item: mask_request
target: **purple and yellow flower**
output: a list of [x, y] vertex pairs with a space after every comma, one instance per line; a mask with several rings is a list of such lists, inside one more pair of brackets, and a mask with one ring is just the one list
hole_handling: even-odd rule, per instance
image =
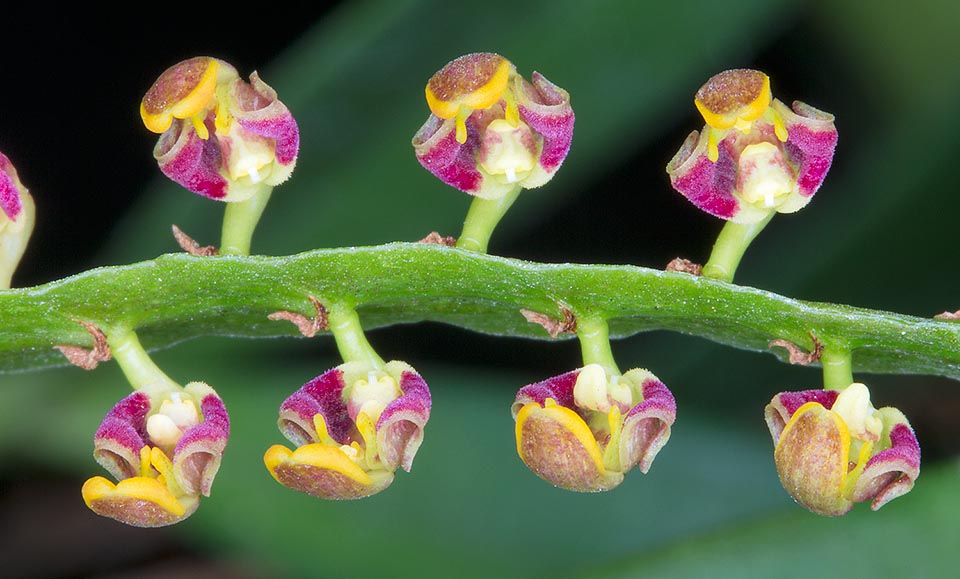
[[9, 288], [12, 275], [24, 252], [34, 226], [35, 216], [35, 206], [32, 198], [27, 189], [21, 182], [15, 167], [4, 154], [0, 152], [0, 289]]
[[98, 514], [138, 527], [158, 527], [173, 524], [190, 516], [198, 507], [201, 495], [208, 497], [229, 436], [229, 418], [223, 402], [213, 389], [201, 382], [192, 382], [183, 387], [162, 386], [142, 388], [121, 400], [105, 416], [94, 437], [94, 458], [118, 480], [116, 484], [101, 476], [90, 478], [83, 486], [82, 495], [88, 507]]
[[889, 501], [910, 491], [920, 472], [920, 448], [915, 434], [904, 415], [897, 409], [889, 407], [873, 409], [866, 385], [855, 383], [840, 391], [830, 390], [811, 390], [776, 394], [765, 410], [765, 418], [775, 445], [775, 463], [783, 486], [795, 501], [814, 513], [832, 517], [844, 515], [858, 502], [871, 501], [871, 509], [877, 510]]
[[569, 490], [591, 492], [609, 490], [619, 485], [627, 472], [637, 466], [642, 473], [648, 472], [655, 457], [667, 442], [676, 416], [676, 405], [673, 395], [659, 379], [647, 370], [633, 369], [622, 375], [609, 375], [599, 364], [590, 364], [582, 368], [524, 387], [518, 392], [512, 411], [516, 424], [517, 451], [521, 459], [534, 473], [555, 486]]
[[276, 186], [289, 178], [296, 162], [299, 146], [299, 130], [294, 118], [272, 88], [262, 81], [255, 71], [247, 83], [229, 63], [211, 57], [196, 57], [177, 64], [166, 70], [146, 93], [139, 109], [144, 123], [150, 131], [162, 134], [153, 152], [162, 172], [174, 181], [192, 192], [214, 199], [228, 202], [245, 201], [264, 186]]
[[425, 90], [431, 115], [412, 139], [418, 162], [445, 183], [479, 198], [496, 199], [519, 187], [526, 189], [540, 187], [550, 180], [564, 160], [571, 146], [575, 118], [568, 93], [535, 71], [530, 82], [521, 77], [512, 63], [499, 55], [491, 53], [471, 53], [449, 62], [428, 81]]
[[379, 493], [393, 482], [396, 469], [400, 467], [409, 472], [423, 438], [423, 430], [430, 416], [431, 396], [426, 383], [414, 369], [405, 363], [393, 360], [377, 370], [361, 362], [349, 362], [332, 369], [308, 382], [282, 403], [278, 425], [284, 436], [297, 446], [293, 451], [276, 444], [265, 452], [264, 462], [271, 475], [282, 485], [322, 499], [356, 499]]
[[693, 131], [666, 167], [673, 187], [701, 210], [729, 221], [745, 224], [760, 222], [773, 212], [792, 213], [807, 205], [822, 183], [831, 165], [838, 136], [833, 116], [799, 101], [794, 102], [792, 108], [771, 96], [769, 77], [762, 72], [746, 69], [724, 71], [710, 79], [696, 93], [695, 104], [707, 123], [701, 132]]

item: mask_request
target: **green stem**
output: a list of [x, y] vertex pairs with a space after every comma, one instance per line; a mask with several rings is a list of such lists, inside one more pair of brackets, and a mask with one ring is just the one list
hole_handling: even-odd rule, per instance
[[600, 364], [608, 376], [621, 375], [620, 371], [613, 356], [610, 343], [608, 325], [603, 318], [591, 318], [577, 318], [577, 335], [580, 341], [584, 366], [591, 364]]
[[[18, 230], [13, 232], [13, 224], [9, 222], [4, 225], [5, 232], [0, 232], [0, 289], [10, 289], [13, 275], [24, 253], [35, 224], [35, 207], [31, 196], [22, 194], [21, 199], [22, 206], [20, 218], [23, 220], [22, 224], [17, 224]], [[7, 219], [4, 215], [0, 219]]]
[[831, 346], [827, 346], [824, 350], [820, 361], [823, 369], [823, 383], [824, 389], [841, 391], [854, 382], [852, 367], [852, 354], [850, 350], [844, 347]]
[[522, 190], [520, 186], [515, 186], [512, 190], [502, 197], [495, 199], [486, 199], [475, 197], [468, 211], [461, 234], [456, 244], [458, 248], [486, 253], [490, 237], [502, 218], [516, 200]]
[[752, 224], [739, 224], [731, 221], [727, 221], [717, 238], [710, 256], [702, 271], [703, 276], [728, 282], [732, 282], [737, 268], [746, 250], [755, 237], [759, 234], [770, 221], [777, 212], [771, 211], [769, 215], [760, 221]]
[[135, 332], [131, 330], [120, 330], [108, 333], [107, 338], [113, 358], [115, 359], [134, 390], [149, 388], [178, 389], [179, 385], [164, 373], [152, 360], [142, 346]]
[[330, 307], [328, 314], [329, 327], [334, 336], [337, 347], [344, 362], [361, 362], [379, 370], [383, 368], [385, 363], [376, 352], [367, 340], [360, 324], [359, 318], [355, 310], [346, 306], [339, 305]]
[[262, 214], [270, 198], [273, 188], [268, 185], [262, 185], [258, 191], [250, 198], [244, 201], [227, 203], [224, 214], [220, 248], [218, 252], [222, 255], [249, 255], [252, 236]]

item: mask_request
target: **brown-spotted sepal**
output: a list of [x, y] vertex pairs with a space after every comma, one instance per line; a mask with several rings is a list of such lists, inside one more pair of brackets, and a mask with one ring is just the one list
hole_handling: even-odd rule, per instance
[[118, 482], [114, 483], [101, 476], [90, 478], [83, 486], [82, 495], [88, 507], [98, 514], [135, 526], [154, 527], [170, 525], [189, 517], [199, 507], [200, 495], [209, 496], [229, 435], [230, 421], [223, 402], [213, 389], [201, 382], [192, 382], [181, 388], [168, 386], [143, 388], [122, 399], [105, 416], [94, 437], [94, 457]]
[[577, 491], [592, 492], [612, 489], [621, 483], [626, 473], [635, 467], [644, 473], [648, 472], [655, 457], [669, 439], [671, 427], [676, 417], [676, 405], [672, 393], [651, 373], [642, 369], [631, 370], [622, 375], [609, 375], [600, 365], [590, 364], [583, 368], [523, 387], [518, 393], [511, 410], [516, 422], [517, 451], [521, 459], [534, 473], [557, 487]]
[[281, 405], [278, 425], [284, 436], [297, 447], [292, 451], [279, 444], [267, 450], [263, 460], [270, 473], [280, 484], [322, 499], [356, 499], [376, 494], [391, 485], [397, 467], [409, 471], [423, 439], [423, 430], [430, 416], [431, 398], [427, 384], [413, 368], [403, 362], [391, 361], [379, 370], [357, 362], [342, 364], [307, 382]]
[[177, 64], [165, 71], [144, 96], [139, 111], [147, 129], [162, 134], [153, 151], [163, 174], [192, 192], [214, 199], [230, 202], [247, 200], [264, 186], [275, 186], [288, 179], [294, 168], [299, 148], [299, 133], [296, 121], [272, 88], [262, 81], [255, 71], [248, 82], [240, 78], [235, 68], [224, 61], [208, 57], [196, 57]]
[[431, 78], [425, 89], [431, 115], [412, 139], [418, 162], [445, 183], [479, 198], [497, 199], [518, 186], [527, 189], [538, 187], [548, 182], [559, 168], [570, 149], [575, 118], [568, 93], [535, 71], [529, 82], [520, 76], [513, 65], [500, 55], [489, 53], [473, 53], [458, 58], [446, 65]]
[[715, 216], [738, 223], [756, 223], [774, 212], [789, 213], [797, 211], [808, 204], [824, 180], [831, 165], [838, 136], [833, 116], [799, 101], [794, 102], [792, 108], [771, 97], [769, 78], [762, 72], [745, 69], [724, 71], [713, 77], [697, 92], [695, 103], [707, 123], [701, 132], [693, 131], [666, 167], [674, 188], [700, 209]]
[[812, 512], [831, 517], [844, 515], [858, 502], [870, 501], [873, 510], [910, 491], [920, 472], [920, 448], [915, 434], [904, 415], [898, 409], [887, 407], [877, 410], [871, 405], [867, 386], [856, 382], [840, 392], [829, 390], [813, 390], [779, 393], [765, 409], [765, 418], [775, 445], [775, 463], [782, 484], [795, 501]]

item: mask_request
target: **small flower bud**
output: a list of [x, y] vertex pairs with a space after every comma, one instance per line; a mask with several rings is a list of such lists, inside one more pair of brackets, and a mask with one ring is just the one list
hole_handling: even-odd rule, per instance
[[592, 492], [612, 489], [621, 483], [626, 473], [636, 467], [646, 474], [656, 456], [669, 439], [671, 426], [676, 418], [676, 403], [670, 391], [650, 372], [636, 368], [620, 376], [609, 376], [601, 366], [591, 363], [583, 368], [526, 386], [519, 391], [512, 409], [515, 421], [518, 454], [529, 469], [551, 484], [568, 490]]
[[796, 100], [791, 109], [771, 96], [768, 76], [758, 71], [740, 69], [722, 72], [711, 79], [697, 92], [695, 103], [707, 123], [701, 133], [693, 132], [666, 167], [673, 187], [699, 208], [711, 214], [736, 223], [750, 224], [761, 221], [773, 212], [792, 213], [804, 207], [820, 187], [831, 165], [837, 139], [833, 116]]
[[867, 386], [856, 382], [839, 392], [831, 390], [814, 390], [779, 393], [765, 409], [766, 421], [775, 445], [775, 461], [782, 484], [794, 500], [812, 512], [826, 516], [839, 516], [847, 514], [856, 502], [871, 501], [871, 509], [877, 510], [889, 501], [910, 491], [920, 471], [920, 449], [915, 435], [906, 418], [895, 408], [876, 409], [871, 405]]
[[285, 400], [281, 407], [278, 425], [281, 431], [297, 448], [293, 451], [276, 444], [265, 453], [264, 462], [271, 475], [284, 486], [324, 499], [357, 499], [380, 492], [391, 484], [398, 466], [409, 472], [423, 438], [423, 430], [430, 416], [431, 398], [427, 385], [415, 370], [403, 362], [392, 361], [379, 370], [358, 362], [345, 363], [310, 381]]
[[213, 389], [201, 382], [193, 382], [182, 388], [150, 387], [139, 390], [121, 400], [105, 417], [94, 437], [96, 460], [119, 481], [116, 485], [103, 477], [93, 477], [84, 484], [82, 494], [87, 506], [97, 513], [134, 526], [155, 527], [173, 524], [189, 516], [198, 508], [200, 495], [208, 496], [229, 436], [229, 418], [222, 401]]
[[161, 135], [153, 153], [165, 175], [192, 192], [214, 199], [230, 202], [247, 200], [263, 186], [276, 186], [290, 177], [296, 161], [299, 147], [299, 134], [297, 124], [274, 90], [260, 79], [256, 72], [251, 74], [249, 83], [240, 78], [236, 70], [226, 62], [208, 57], [196, 57], [177, 64], [165, 71], [144, 96], [140, 109], [145, 127]]
[[571, 144], [575, 117], [566, 92], [535, 71], [531, 83], [522, 78], [511, 63], [499, 55], [488, 53], [473, 53], [455, 59], [435, 74], [426, 85], [426, 95], [431, 114], [412, 140], [416, 155], [421, 165], [445, 183], [479, 198], [496, 199], [505, 195], [517, 185], [525, 189], [539, 187], [549, 181], [565, 159]]
[[23, 255], [34, 226], [35, 218], [35, 205], [26, 187], [21, 183], [16, 169], [4, 154], [0, 152], [0, 289], [9, 288], [13, 273]]

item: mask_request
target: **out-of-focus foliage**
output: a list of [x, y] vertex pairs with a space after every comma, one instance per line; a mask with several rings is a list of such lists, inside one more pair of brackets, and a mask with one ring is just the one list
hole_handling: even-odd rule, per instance
[[[524, 73], [537, 69], [569, 91], [578, 118], [572, 151], [555, 179], [542, 190], [524, 193], [493, 236], [492, 253], [532, 259], [627, 263], [661, 267], [676, 254], [703, 261], [720, 223], [701, 215], [670, 189], [663, 167], [688, 132], [703, 125], [692, 106], [693, 93], [708, 76], [731, 67], [761, 68], [771, 76], [774, 94], [785, 101], [800, 99], [835, 114], [841, 138], [833, 169], [813, 203], [799, 214], [777, 217], [747, 252], [736, 281], [787, 295], [926, 316], [960, 307], [957, 295], [955, 161], [960, 70], [955, 64], [958, 8], [949, 0], [921, 0], [889, 12], [869, 2], [697, 1], [655, 4], [612, 0], [587, 3], [552, 0], [461, 6], [450, 2], [348, 2], [260, 71], [296, 115], [304, 139], [298, 168], [290, 182], [276, 191], [253, 241], [254, 252], [283, 255], [311, 248], [416, 240], [432, 230], [455, 236], [470, 200], [436, 181], [414, 160], [409, 139], [427, 116], [422, 87], [432, 73], [453, 57], [477, 50], [502, 52]], [[924, 469], [913, 492], [873, 514], [860, 509], [840, 520], [819, 520], [793, 504], [779, 485], [761, 409], [775, 392], [819, 386], [819, 372], [675, 334], [652, 332], [613, 345], [622, 367], [648, 366], [673, 389], [679, 408], [673, 436], [648, 475], [632, 477], [612, 493], [583, 496], [553, 489], [528, 472], [516, 455], [509, 406], [517, 387], [579, 366], [575, 345], [493, 339], [429, 325], [378, 330], [370, 338], [385, 357], [403, 358], [418, 368], [434, 392], [434, 411], [414, 468], [383, 494], [361, 502], [323, 503], [277, 486], [261, 464], [262, 450], [281, 439], [275, 427], [277, 406], [296, 387], [337, 363], [329, 340], [253, 342], [206, 338], [157, 353], [158, 364], [179, 380], [203, 379], [219, 389], [235, 425], [213, 495], [196, 515], [170, 532], [271, 576], [590, 576], [598, 568], [614, 576], [807, 576], [811, 571], [944, 576], [957, 557], [943, 537], [956, 529], [958, 429], [953, 419], [960, 404], [955, 383], [924, 378], [864, 376], [878, 404], [901, 407], [913, 423], [925, 452]], [[1, 378], [0, 437], [5, 469], [27, 458], [81, 479], [95, 471], [90, 438], [103, 413], [127, 390], [114, 364], [90, 373], [69, 369]], [[216, 240], [221, 209], [159, 180], [113, 233], [114, 244], [101, 263], [140, 261], [174, 249], [167, 232], [174, 221], [199, 239]], [[49, 427], [38, 431], [24, 408], [42, 408]]]

